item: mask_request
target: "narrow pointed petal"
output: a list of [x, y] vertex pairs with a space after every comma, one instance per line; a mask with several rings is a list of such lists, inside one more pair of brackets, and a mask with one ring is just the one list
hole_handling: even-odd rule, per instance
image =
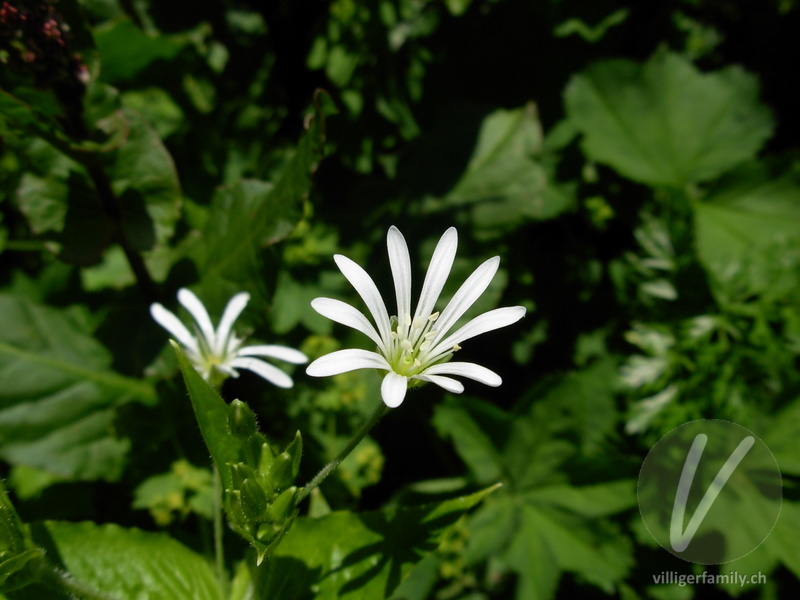
[[186, 288], [181, 288], [178, 293], [178, 300], [189, 312], [197, 323], [209, 349], [215, 348], [215, 332], [208, 313], [206, 309], [200, 300], [193, 292]]
[[452, 375], [464, 377], [471, 379], [492, 387], [499, 387], [502, 383], [502, 378], [496, 373], [485, 367], [474, 363], [462, 362], [450, 362], [435, 365], [425, 370], [425, 375]]
[[321, 297], [312, 300], [311, 305], [313, 309], [321, 315], [329, 319], [352, 328], [368, 336], [378, 347], [385, 351], [386, 349], [383, 341], [365, 315], [353, 307], [343, 302], [333, 299]]
[[232, 297], [226, 306], [216, 332], [216, 337], [214, 349], [214, 353], [219, 356], [226, 352], [229, 343], [229, 339], [233, 324], [243, 311], [250, 299], [250, 295], [245, 292], [241, 292]]
[[276, 345], [255, 345], [243, 347], [237, 351], [237, 356], [262, 356], [274, 358], [295, 364], [304, 364], [308, 362], [307, 356], [298, 350], [288, 347]]
[[433, 383], [452, 393], [459, 394], [464, 391], [464, 386], [457, 380], [437, 375], [420, 375], [414, 376], [414, 378]]
[[441, 314], [435, 324], [438, 335], [432, 340], [432, 345], [436, 345], [461, 316], [465, 313], [487, 288], [497, 271], [500, 261], [500, 257], [494, 257], [486, 261], [475, 270], [461, 286]]
[[523, 318], [526, 312], [525, 307], [518, 306], [494, 309], [476, 317], [447, 337], [428, 353], [429, 359], [435, 359], [440, 354], [451, 351], [453, 346], [481, 334], [513, 324]]
[[335, 255], [334, 260], [342, 273], [364, 301], [374, 320], [378, 331], [384, 343], [383, 347], [388, 347], [390, 342], [390, 326], [389, 317], [383, 300], [371, 277], [360, 266], [350, 259], [342, 255]]
[[442, 290], [452, 267], [456, 254], [458, 238], [456, 229], [452, 226], [441, 237], [433, 254], [423, 285], [416, 311], [414, 316], [426, 319], [430, 316]]
[[176, 315], [159, 303], [155, 303], [150, 306], [150, 313], [154, 320], [165, 329], [183, 346], [192, 352], [196, 355], [199, 353], [197, 341]]
[[411, 315], [411, 268], [409, 252], [405, 239], [396, 227], [391, 226], [387, 236], [387, 246], [396, 295], [397, 307], [397, 315], [400, 322], [405, 329], [405, 315]]
[[244, 369], [252, 371], [266, 380], [281, 388], [290, 388], [294, 385], [292, 379], [285, 373], [278, 368], [259, 359], [248, 357], [239, 357], [227, 363], [232, 367], [240, 369]]
[[333, 352], [316, 359], [306, 369], [307, 374], [314, 377], [322, 377], [335, 375], [359, 369], [370, 368], [390, 371], [391, 369], [386, 360], [380, 355], [374, 352], [358, 349], [346, 349]]
[[402, 403], [407, 392], [408, 378], [390, 371], [384, 378], [381, 385], [381, 395], [384, 402], [389, 408], [396, 408]]

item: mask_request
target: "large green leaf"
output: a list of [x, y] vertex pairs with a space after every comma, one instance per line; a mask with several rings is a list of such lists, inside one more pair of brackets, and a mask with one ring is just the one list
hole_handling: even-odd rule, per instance
[[426, 212], [436, 212], [464, 207], [469, 209], [476, 232], [480, 237], [495, 237], [518, 225], [522, 221], [551, 219], [571, 207], [574, 200], [566, 188], [555, 184], [551, 170], [544, 165], [541, 127], [534, 105], [514, 110], [500, 110], [492, 113], [483, 120], [475, 147], [464, 174], [444, 198], [428, 201], [425, 205]]
[[94, 35], [102, 60], [101, 79], [116, 85], [133, 80], [146, 68], [158, 61], [168, 61], [174, 58], [184, 49], [192, 45], [191, 35], [148, 35], [128, 19], [108, 23], [95, 29]]
[[780, 252], [780, 245], [800, 241], [800, 171], [794, 169], [781, 173], [773, 173], [764, 165], [752, 164], [724, 178], [708, 192], [707, 197], [694, 203], [695, 217], [695, 236], [698, 255], [707, 268], [720, 275], [758, 259], [771, 260], [775, 251]]
[[390, 597], [393, 591], [419, 561], [437, 548], [445, 532], [468, 510], [483, 500], [494, 488], [489, 488], [471, 495], [419, 507], [385, 509], [381, 511], [357, 514], [346, 512], [336, 512], [320, 518], [299, 518], [272, 557], [264, 562], [254, 575], [259, 600], [278, 598], [329, 600], [339, 599], [356, 600], [377, 600]]
[[224, 489], [233, 488], [233, 480], [231, 466], [242, 459], [242, 449], [240, 440], [231, 433], [228, 423], [229, 408], [226, 403], [219, 395], [198, 373], [178, 346], [173, 342], [183, 376], [202, 435], [220, 475]]
[[643, 65], [628, 61], [616, 60], [597, 63], [571, 81], [565, 92], [566, 109], [569, 118], [583, 134], [583, 148], [589, 159], [609, 165], [628, 178], [652, 185], [682, 186], [711, 179], [754, 156], [771, 134], [773, 123], [769, 110], [758, 102], [758, 81], [737, 66], [704, 75], [684, 59], [674, 54], [660, 53]]
[[261, 268], [261, 257], [264, 248], [286, 237], [293, 229], [302, 216], [304, 201], [309, 193], [311, 182], [310, 177], [322, 156], [324, 137], [323, 115], [318, 112], [309, 122], [309, 126], [292, 155], [283, 166], [273, 182], [254, 180], [241, 180], [230, 186], [219, 189], [213, 198], [201, 243], [197, 248], [197, 258], [205, 279], [216, 286], [218, 278], [233, 282], [245, 288], [262, 279]]
[[128, 132], [125, 142], [116, 150], [105, 155], [108, 174], [122, 211], [123, 229], [134, 248], [138, 250], [148, 250], [158, 243], [164, 243], [171, 237], [180, 214], [181, 192], [176, 168], [171, 156], [156, 132], [142, 116], [130, 109], [122, 109]]
[[83, 168], [43, 141], [37, 140], [29, 144], [28, 153], [36, 168], [35, 172], [31, 171], [24, 173], [16, 192], [16, 201], [27, 219], [32, 231], [47, 241], [64, 261], [84, 265], [98, 261], [103, 251], [113, 242], [113, 225], [101, 209], [100, 201]]
[[[126, 529], [114, 524], [100, 525], [89, 522], [76, 523], [46, 522], [32, 525], [33, 537], [47, 552], [48, 558], [56, 562], [78, 581], [115, 600], [221, 600], [223, 595], [210, 562], [169, 536], [132, 529]], [[39, 585], [33, 585], [7, 595], [9, 600], [66, 599], [65, 595]]]
[[[505, 486], [485, 502], [468, 521], [469, 541], [465, 556], [468, 565], [490, 558], [501, 570], [516, 572], [518, 579], [516, 597], [522, 600], [545, 600], [555, 595], [562, 573], [570, 572], [610, 593], [634, 565], [631, 545], [609, 517], [632, 508], [636, 504], [635, 480], [626, 478], [582, 484], [572, 483], [568, 464], [582, 456], [590, 458], [601, 452], [614, 428], [613, 362], [602, 360], [577, 373], [560, 378], [538, 392], [535, 401], [527, 412], [508, 414], [474, 400], [448, 402], [437, 408], [434, 421], [441, 434], [449, 437], [477, 480], [481, 481], [490, 476], [501, 477]], [[587, 467], [577, 471], [584, 478]]]
[[155, 390], [146, 382], [121, 376], [110, 369], [111, 354], [65, 312], [37, 305], [27, 300], [0, 293], [0, 449], [0, 457], [13, 464], [37, 467], [65, 478], [86, 480], [117, 478], [123, 468], [130, 442], [115, 435], [115, 421], [118, 407], [131, 401], [153, 403], [156, 399]]
[[[132, 110], [126, 109], [116, 114], [115, 127], [120, 127], [119, 144], [97, 154], [96, 161], [102, 160], [104, 171], [96, 164], [92, 178], [86, 168], [42, 141], [34, 141], [29, 144], [28, 155], [36, 170], [24, 173], [16, 194], [17, 201], [35, 233], [56, 244], [61, 258], [65, 261], [85, 265], [97, 262], [108, 245], [113, 241], [117, 227], [113, 213], [118, 213], [122, 231], [133, 248], [142, 252], [170, 239], [179, 215], [181, 195], [176, 169], [171, 157], [156, 133], [143, 118]], [[116, 198], [110, 204], [101, 199], [97, 187], [108, 179]], [[83, 159], [89, 161], [96, 160], [86, 155]]]

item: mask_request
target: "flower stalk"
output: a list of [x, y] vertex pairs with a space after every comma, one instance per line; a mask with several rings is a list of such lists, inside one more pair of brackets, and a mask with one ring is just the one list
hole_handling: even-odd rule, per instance
[[308, 484], [299, 491], [296, 500], [296, 504], [298, 504], [323, 482], [358, 445], [377, 423], [388, 411], [389, 407], [380, 401], [373, 412], [340, 452], [335, 458], [322, 469], [318, 473]]

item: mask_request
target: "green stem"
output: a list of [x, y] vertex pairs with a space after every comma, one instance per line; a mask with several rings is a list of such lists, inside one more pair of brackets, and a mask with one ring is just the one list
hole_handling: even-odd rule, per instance
[[361, 441], [371, 430], [382, 416], [388, 412], [388, 407], [381, 401], [378, 406], [339, 454], [314, 477], [298, 494], [296, 501], [297, 505], [316, 488], [320, 485], [325, 478], [338, 467], [341, 462], [356, 448]]
[[82, 600], [115, 600], [114, 598], [102, 593], [75, 579], [65, 572], [50, 565], [43, 565], [40, 569], [38, 574], [42, 583], [52, 588], [63, 592], [70, 597]]
[[119, 200], [114, 192], [110, 181], [102, 163], [92, 158], [83, 162], [99, 196], [103, 210], [112, 223], [114, 239], [123, 250], [130, 267], [134, 274], [140, 291], [148, 304], [156, 301], [156, 288], [142, 257], [132, 245], [125, 232], [123, 225], [123, 214]]
[[215, 463], [213, 467], [214, 488], [213, 524], [214, 538], [215, 557], [217, 576], [222, 597], [226, 597], [227, 593], [227, 580], [224, 561], [222, 503], [222, 487], [220, 474]]

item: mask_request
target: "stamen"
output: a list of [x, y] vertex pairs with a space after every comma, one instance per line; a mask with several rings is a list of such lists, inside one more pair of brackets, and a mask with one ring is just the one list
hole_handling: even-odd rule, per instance
[[412, 325], [413, 329], [420, 329], [423, 327], [424, 321], [421, 317], [415, 317]]
[[412, 322], [412, 319], [410, 314], [406, 313], [405, 318], [404, 316], [405, 325], [407, 326], [411, 326]]
[[419, 359], [414, 359], [414, 366], [416, 367], [420, 367], [421, 365]]
[[400, 343], [400, 347], [407, 351], [411, 351], [413, 348], [412, 344], [407, 338]]
[[455, 352], [463, 348], [460, 345], [456, 344], [453, 347], [453, 352]]
[[425, 351], [423, 350], [427, 350], [431, 345], [431, 343], [429, 340], [425, 340], [420, 346], [420, 350]]
[[428, 317], [428, 321], [432, 323], [433, 322], [437, 320], [440, 314], [439, 311], [437, 311], [433, 313]]
[[398, 335], [396, 331], [390, 331], [390, 336], [393, 340], [397, 340], [398, 339]]
[[436, 336], [438, 332], [436, 330], [432, 330], [428, 332], [423, 336], [423, 339], [429, 340]]

